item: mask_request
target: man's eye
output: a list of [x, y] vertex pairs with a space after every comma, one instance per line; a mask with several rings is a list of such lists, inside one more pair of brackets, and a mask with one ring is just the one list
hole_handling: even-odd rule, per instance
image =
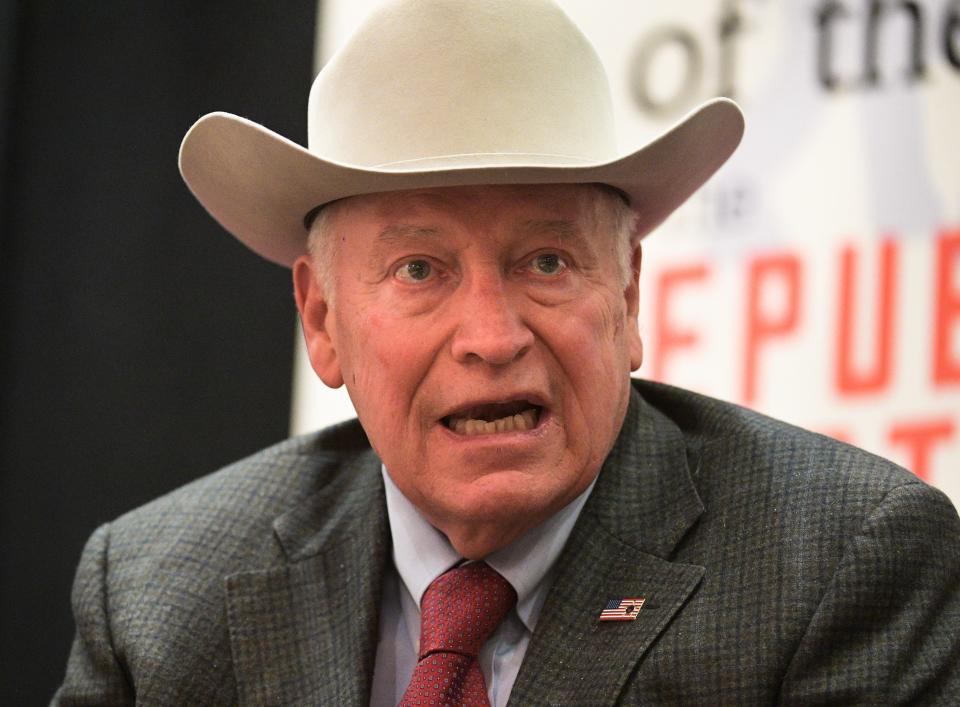
[[563, 259], [558, 255], [554, 253], [545, 253], [535, 256], [531, 262], [531, 267], [536, 273], [546, 275], [555, 275], [564, 271], [567, 266]]
[[407, 262], [400, 266], [396, 272], [395, 277], [400, 280], [406, 282], [421, 282], [428, 279], [432, 273], [432, 268], [429, 262], [425, 260], [420, 259]]

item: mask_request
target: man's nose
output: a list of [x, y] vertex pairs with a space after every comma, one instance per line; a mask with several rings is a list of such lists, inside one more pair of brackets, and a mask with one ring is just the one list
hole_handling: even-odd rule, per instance
[[453, 339], [452, 352], [455, 359], [460, 362], [482, 361], [492, 365], [503, 365], [522, 357], [534, 343], [534, 334], [525, 323], [500, 278], [485, 278], [467, 289], [456, 304], [459, 308], [460, 323]]

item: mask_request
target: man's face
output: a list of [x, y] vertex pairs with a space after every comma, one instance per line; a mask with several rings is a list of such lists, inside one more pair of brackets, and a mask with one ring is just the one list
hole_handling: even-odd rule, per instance
[[356, 197], [339, 204], [327, 235], [338, 240], [332, 267], [335, 297], [329, 307], [314, 279], [316, 265], [306, 256], [295, 265], [295, 282], [312, 362], [328, 386], [345, 383], [367, 435], [397, 486], [465, 557], [482, 557], [549, 517], [590, 485], [618, 434], [628, 402], [630, 370], [639, 367], [642, 353], [637, 326], [636, 272], [625, 287], [607, 207], [598, 207], [596, 187], [585, 185], [448, 187]]

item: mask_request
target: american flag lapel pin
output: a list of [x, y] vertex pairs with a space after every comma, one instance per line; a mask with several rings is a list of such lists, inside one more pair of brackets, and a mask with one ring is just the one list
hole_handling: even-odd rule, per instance
[[613, 598], [609, 600], [599, 616], [599, 621], [632, 621], [636, 619], [645, 601], [641, 596], [640, 598]]

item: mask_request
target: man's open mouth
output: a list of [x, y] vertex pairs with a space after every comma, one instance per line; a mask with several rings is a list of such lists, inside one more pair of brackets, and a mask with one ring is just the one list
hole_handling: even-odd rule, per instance
[[543, 408], [525, 400], [480, 405], [460, 411], [442, 418], [443, 424], [449, 429], [460, 435], [468, 436], [530, 430], [537, 426]]

